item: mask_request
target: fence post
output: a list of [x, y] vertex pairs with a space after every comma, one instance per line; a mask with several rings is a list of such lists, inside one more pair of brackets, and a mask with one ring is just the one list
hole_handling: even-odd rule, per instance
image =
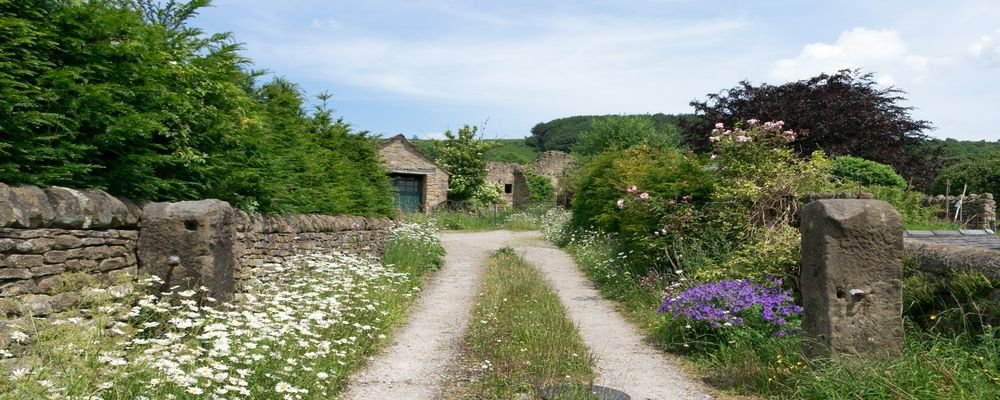
[[902, 266], [903, 244], [901, 215], [884, 201], [868, 200], [830, 199], [812, 202], [805, 206], [801, 214], [802, 250], [801, 286], [804, 310], [804, 353], [809, 356], [849, 354], [864, 355], [897, 355], [901, 353], [903, 332], [902, 311]]

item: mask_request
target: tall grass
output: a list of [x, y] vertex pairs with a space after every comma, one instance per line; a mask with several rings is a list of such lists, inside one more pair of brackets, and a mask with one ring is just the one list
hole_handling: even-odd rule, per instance
[[406, 221], [421, 223], [433, 223], [441, 230], [460, 230], [477, 231], [500, 230], [525, 231], [542, 229], [544, 221], [542, 217], [550, 207], [535, 206], [522, 209], [505, 208], [501, 207], [474, 211], [438, 211], [431, 214], [410, 214], [406, 216]]
[[[559, 298], [545, 283], [539, 271], [519, 257], [508, 247], [497, 252], [490, 260], [490, 268], [486, 274], [483, 291], [476, 306], [466, 339], [466, 362], [472, 371], [473, 379], [459, 390], [458, 397], [469, 399], [510, 399], [525, 396], [533, 398], [546, 389], [561, 385], [569, 385], [588, 388], [594, 377], [594, 364], [593, 359], [574, 325], [567, 317]], [[581, 394], [578, 398], [588, 398]]]

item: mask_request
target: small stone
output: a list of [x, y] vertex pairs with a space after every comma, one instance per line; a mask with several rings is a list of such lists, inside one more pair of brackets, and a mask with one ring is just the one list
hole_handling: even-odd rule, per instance
[[1, 284], [0, 285], [0, 296], [5, 297], [9, 297], [26, 294], [39, 293], [40, 291], [33, 280], [27, 279], [29, 280], [22, 280]]
[[80, 296], [74, 293], [67, 292], [50, 297], [50, 303], [52, 311], [57, 312], [66, 311], [76, 306], [80, 303]]
[[105, 244], [105, 239], [101, 238], [89, 237], [82, 240], [82, 244], [86, 246], [96, 246]]
[[15, 279], [31, 279], [31, 273], [29, 269], [25, 268], [19, 268], [5, 267], [0, 269], [0, 280]]
[[36, 285], [41, 292], [46, 293], [51, 293], [63, 287], [65, 282], [61, 275], [52, 275], [41, 278], [36, 281]]
[[80, 247], [82, 244], [82, 240], [74, 236], [70, 235], [63, 235], [55, 237], [55, 244], [54, 248], [62, 250], [70, 249]]
[[98, 268], [99, 271], [107, 271], [121, 268], [126, 266], [125, 259], [121, 257], [117, 257], [113, 258], [110, 258], [100, 261]]
[[64, 263], [67, 259], [67, 253], [64, 251], [59, 251], [49, 251], [44, 254], [44, 259], [46, 263], [54, 264], [59, 263]]
[[82, 257], [88, 259], [93, 260], [97, 260], [104, 259], [110, 257], [110, 251], [108, 246], [97, 246], [95, 247], [88, 247], [83, 250]]
[[0, 252], [7, 252], [17, 248], [17, 246], [21, 241], [16, 239], [6, 238], [0, 238]]
[[23, 298], [24, 310], [26, 314], [29, 314], [34, 317], [42, 317], [48, 315], [52, 312], [52, 308], [51, 297], [47, 295], [30, 295]]
[[31, 272], [34, 277], [38, 277], [51, 275], [60, 273], [65, 272], [66, 268], [65, 264], [50, 264], [37, 267], [31, 268]]
[[138, 240], [139, 236], [139, 231], [131, 230], [119, 230], [118, 232], [118, 236], [123, 239], [132, 240]]
[[7, 264], [12, 267], [25, 268], [29, 268], [38, 267], [44, 264], [44, 260], [43, 256], [39, 255], [29, 255], [15, 254], [7, 257]]

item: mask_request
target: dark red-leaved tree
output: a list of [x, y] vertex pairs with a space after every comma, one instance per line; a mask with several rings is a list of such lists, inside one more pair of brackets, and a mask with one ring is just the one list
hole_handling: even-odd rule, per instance
[[766, 84], [755, 86], [744, 80], [736, 87], [707, 95], [707, 101], [693, 101], [689, 104], [695, 109], [695, 116], [680, 119], [681, 133], [690, 146], [699, 151], [707, 151], [712, 148], [708, 139], [715, 123], [722, 122], [731, 127], [735, 122], [755, 118], [762, 121], [783, 120], [786, 126], [797, 131], [808, 131], [807, 135], [790, 144], [802, 155], [821, 148], [830, 156], [851, 155], [891, 165], [917, 188], [928, 188], [938, 167], [939, 151], [922, 144], [927, 138], [923, 131], [933, 129], [929, 121], [913, 120], [909, 114], [913, 107], [902, 106], [905, 92], [895, 87], [883, 87], [874, 82], [872, 73], [862, 73], [858, 70], [841, 70], [834, 74], [824, 74], [808, 79], [775, 86]]

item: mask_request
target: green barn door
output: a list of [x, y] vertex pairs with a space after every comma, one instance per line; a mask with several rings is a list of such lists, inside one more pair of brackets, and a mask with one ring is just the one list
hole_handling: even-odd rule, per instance
[[408, 213], [421, 211], [421, 202], [422, 198], [421, 187], [422, 179], [418, 176], [413, 176], [397, 175], [392, 177], [392, 185], [397, 191], [395, 198], [396, 203], [401, 210]]

